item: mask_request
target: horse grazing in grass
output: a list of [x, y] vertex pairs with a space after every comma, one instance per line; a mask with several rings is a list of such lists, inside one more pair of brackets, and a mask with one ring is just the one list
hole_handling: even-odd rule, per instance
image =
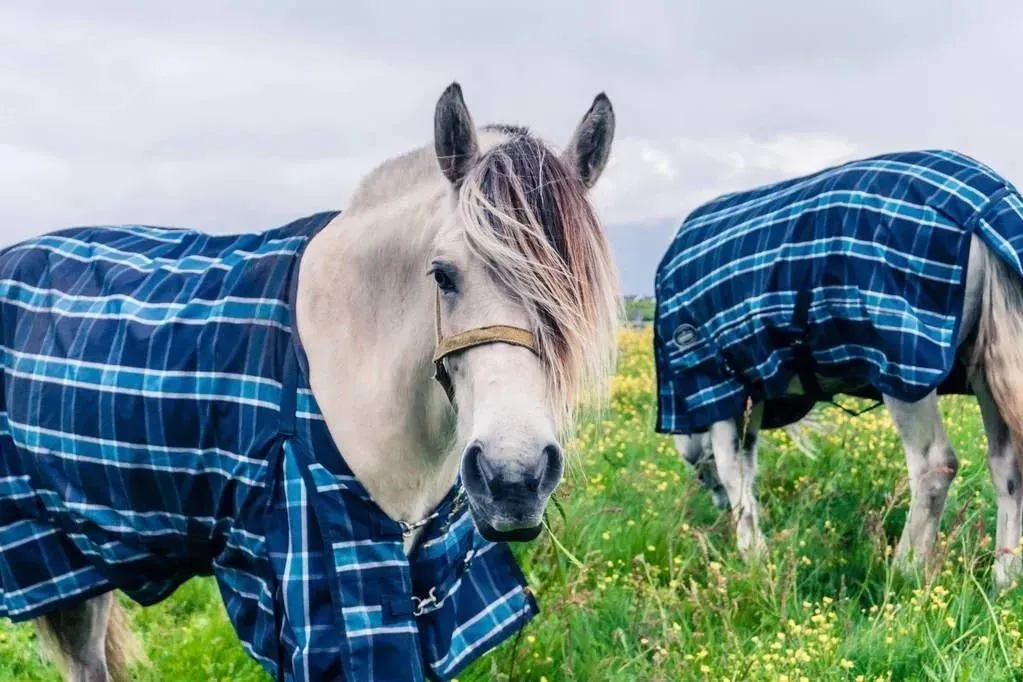
[[29, 240], [0, 251], [0, 614], [15, 621], [35, 619], [60, 654], [69, 680], [124, 679], [131, 639], [112, 592], [119, 589], [144, 606], [160, 601], [193, 575], [214, 575], [242, 646], [278, 680], [448, 679], [532, 619], [538, 609], [505, 541], [533, 540], [565, 466], [560, 441], [571, 428], [582, 396], [603, 396], [614, 365], [619, 302], [617, 278], [603, 230], [586, 195], [605, 167], [615, 129], [610, 100], [599, 94], [560, 155], [524, 128], [500, 125], [476, 128], [456, 83], [436, 103], [433, 144], [389, 160], [365, 177], [342, 213], [321, 213], [263, 233], [226, 236], [147, 226], [75, 228]]
[[911, 494], [909, 514], [895, 554], [898, 567], [917, 568], [932, 554], [948, 490], [958, 465], [939, 413], [939, 393], [974, 394], [979, 402], [988, 443], [988, 463], [998, 499], [994, 580], [1001, 589], [1018, 577], [1023, 499], [1020, 471], [1023, 418], [1023, 202], [1014, 186], [982, 163], [958, 153], [940, 150], [888, 154], [850, 162], [805, 176], [719, 197], [696, 209], [685, 219], [657, 270], [655, 346], [658, 381], [658, 431], [676, 434], [676, 446], [721, 504], [731, 505], [739, 551], [748, 557], [765, 548], [754, 491], [758, 430], [789, 425], [806, 415], [815, 403], [841, 393], [883, 400], [901, 437], [908, 465]]

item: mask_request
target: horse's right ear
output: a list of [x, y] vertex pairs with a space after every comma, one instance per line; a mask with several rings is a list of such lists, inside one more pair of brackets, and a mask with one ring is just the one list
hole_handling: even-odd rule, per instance
[[457, 186], [478, 159], [478, 148], [475, 127], [464, 101], [460, 85], [456, 82], [447, 87], [438, 101], [435, 112], [435, 151], [442, 171], [449, 181]]

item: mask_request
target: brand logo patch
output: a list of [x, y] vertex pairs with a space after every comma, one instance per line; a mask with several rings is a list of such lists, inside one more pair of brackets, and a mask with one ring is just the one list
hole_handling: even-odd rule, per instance
[[697, 340], [696, 328], [689, 324], [685, 323], [677, 327], [673, 335], [673, 340], [680, 350], [685, 350], [694, 345]]

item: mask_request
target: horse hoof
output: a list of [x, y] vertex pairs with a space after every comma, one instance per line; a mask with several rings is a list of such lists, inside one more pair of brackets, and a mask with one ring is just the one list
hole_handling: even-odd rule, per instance
[[1023, 571], [1020, 556], [1010, 550], [1009, 552], [1003, 552], [996, 556], [993, 568], [994, 587], [995, 593], [999, 595], [1010, 590], [1015, 588]]

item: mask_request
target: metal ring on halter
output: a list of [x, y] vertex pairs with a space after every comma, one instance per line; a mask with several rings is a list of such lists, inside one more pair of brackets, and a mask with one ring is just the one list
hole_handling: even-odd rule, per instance
[[435, 378], [444, 390], [450, 402], [454, 403], [454, 388], [449, 375], [443, 364], [443, 359], [448, 356], [474, 347], [492, 343], [504, 343], [526, 348], [538, 354], [538, 349], [534, 335], [531, 331], [517, 327], [505, 325], [486, 326], [472, 329], [444, 338], [441, 333], [440, 296], [438, 292], [436, 307], [436, 331], [437, 345], [433, 359], [435, 366]]

